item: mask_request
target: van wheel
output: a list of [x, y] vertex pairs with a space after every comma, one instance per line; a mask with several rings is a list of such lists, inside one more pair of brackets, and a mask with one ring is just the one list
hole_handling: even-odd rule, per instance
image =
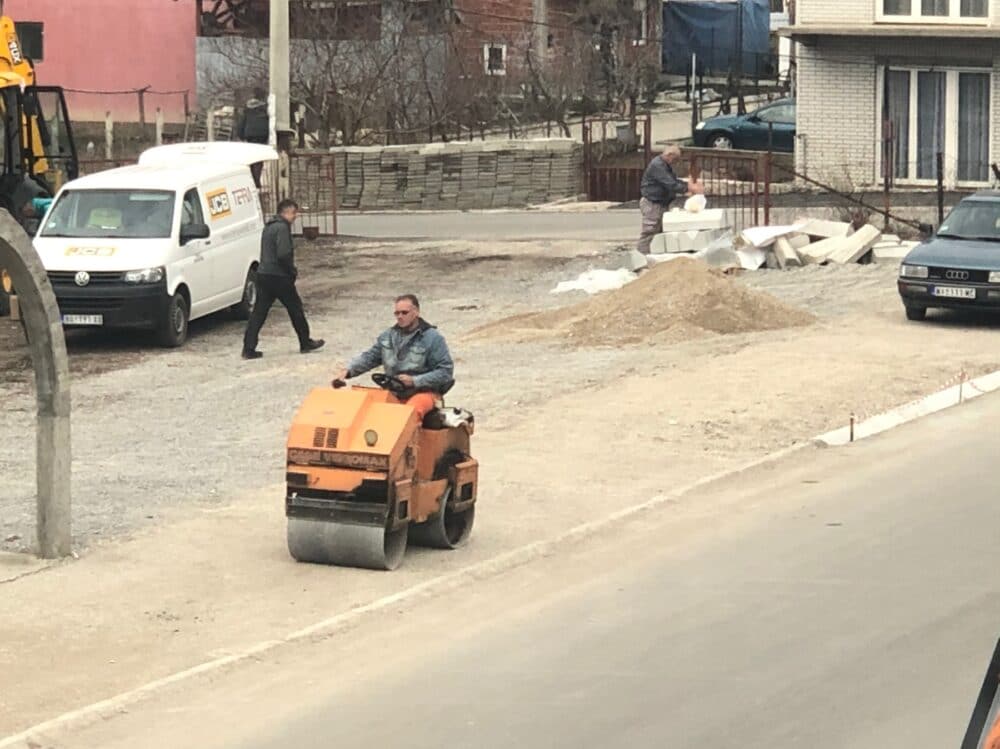
[[243, 288], [243, 295], [241, 301], [229, 308], [235, 319], [244, 321], [249, 319], [251, 315], [257, 299], [257, 291], [256, 270], [252, 268], [248, 271]]
[[170, 348], [180, 347], [186, 340], [188, 331], [189, 311], [187, 300], [182, 293], [176, 292], [171, 298], [167, 306], [165, 314], [158, 330], [158, 337], [161, 345]]

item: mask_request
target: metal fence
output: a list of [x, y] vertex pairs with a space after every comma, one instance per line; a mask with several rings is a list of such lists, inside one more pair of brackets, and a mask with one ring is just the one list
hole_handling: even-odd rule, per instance
[[[289, 194], [299, 205], [299, 218], [294, 229], [308, 238], [338, 236], [337, 215], [336, 165], [332, 154], [306, 154], [291, 152], [288, 161]], [[261, 176], [260, 198], [263, 211], [267, 216], [276, 213], [278, 202], [282, 199], [278, 163], [267, 163]]]
[[692, 148], [681, 150], [687, 173], [701, 182], [711, 206], [724, 209], [727, 213], [730, 224], [737, 232], [751, 226], [770, 223], [772, 165], [774, 155], [764, 152], [742, 152]]
[[585, 186], [589, 199], [597, 201], [627, 202], [638, 198], [641, 179], [645, 168], [652, 156], [652, 138], [651, 115], [647, 113], [636, 118], [622, 117], [587, 118], [583, 122], [584, 166]]

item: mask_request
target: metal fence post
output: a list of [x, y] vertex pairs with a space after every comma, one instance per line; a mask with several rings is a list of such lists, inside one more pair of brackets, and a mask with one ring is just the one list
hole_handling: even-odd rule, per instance
[[772, 173], [773, 159], [773, 153], [769, 150], [765, 157], [764, 182], [763, 191], [764, 189], [764, 225], [770, 226], [771, 197]]
[[938, 220], [938, 227], [944, 222], [944, 197], [943, 176], [943, 154], [939, 150], [936, 155], [937, 194]]

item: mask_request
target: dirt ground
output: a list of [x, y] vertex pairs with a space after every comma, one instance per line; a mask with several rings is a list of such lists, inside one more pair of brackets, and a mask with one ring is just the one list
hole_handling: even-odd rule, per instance
[[[894, 287], [894, 267], [861, 265], [747, 274], [740, 281], [818, 317], [812, 325], [669, 342], [652, 337], [633, 345], [567, 346], [560, 338], [519, 342], [470, 339], [470, 331], [500, 319], [581, 301], [584, 294], [552, 295], [554, 284], [612, 260], [613, 248], [599, 243], [366, 243], [307, 247], [301, 254], [302, 290], [315, 334], [328, 340], [326, 350], [302, 357], [283, 311], [276, 308], [262, 336], [263, 360], [247, 363], [239, 359], [241, 324], [220, 318], [193, 324], [191, 343], [177, 351], [157, 351], [144, 336], [72, 335], [75, 547], [81, 559], [2, 583], [0, 615], [0, 735], [296, 628], [461, 566], [495, 556], [846, 423], [851, 413], [863, 416], [935, 391], [966, 370], [971, 376], [1000, 368], [1000, 324], [995, 319], [937, 315], [923, 325], [905, 321]], [[283, 446], [289, 421], [303, 396], [390, 323], [391, 297], [406, 290], [421, 295], [425, 315], [452, 340], [459, 383], [447, 399], [476, 413], [474, 452], [482, 464], [480, 508], [471, 545], [452, 554], [413, 552], [399, 571], [388, 574], [293, 564], [283, 546]], [[33, 536], [33, 400], [17, 338], [5, 319], [0, 431], [0, 468], [6, 483], [0, 502], [0, 549], [16, 552], [30, 548]]]

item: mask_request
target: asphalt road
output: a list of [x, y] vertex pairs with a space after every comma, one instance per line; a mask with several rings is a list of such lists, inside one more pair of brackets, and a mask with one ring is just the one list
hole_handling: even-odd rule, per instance
[[180, 688], [57, 744], [61, 747], [126, 747], [141, 735], [144, 747], [219, 746], [253, 749], [352, 747], [454, 747], [540, 749], [544, 747], [809, 747], [854, 748], [958, 747], [1000, 628], [1000, 553], [995, 465], [1000, 398], [989, 396], [846, 449], [807, 450], [779, 465], [753, 470], [514, 571], [362, 622], [345, 632], [263, 658], [259, 663]]
[[348, 214], [338, 215], [338, 230], [342, 235], [386, 239], [417, 239], [456, 240], [465, 239], [506, 241], [515, 240], [570, 239], [605, 241], [628, 241], [637, 239], [639, 228], [639, 215], [637, 210], [611, 210], [595, 212], [548, 212], [532, 211]]

